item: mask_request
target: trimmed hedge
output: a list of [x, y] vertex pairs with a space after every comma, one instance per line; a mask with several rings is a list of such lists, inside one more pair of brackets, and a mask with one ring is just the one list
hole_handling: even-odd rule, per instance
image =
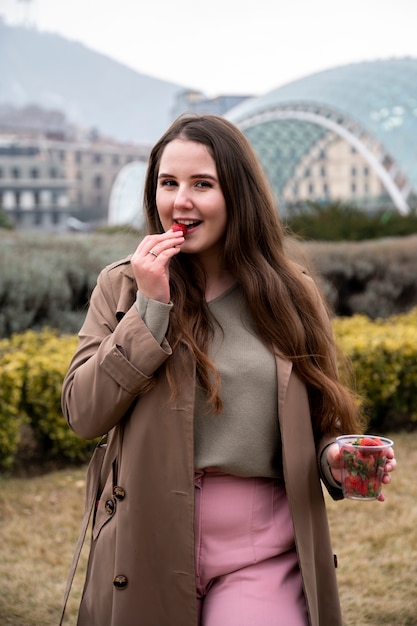
[[350, 318], [339, 318], [334, 320], [333, 325], [336, 340], [343, 353], [347, 355], [352, 363], [358, 395], [363, 399], [363, 406], [369, 420], [370, 428], [376, 432], [384, 432], [402, 428], [409, 429], [416, 428], [417, 421], [417, 307], [406, 315], [394, 316], [388, 319], [379, 319], [372, 321], [360, 314]]
[[[0, 467], [4, 469], [12, 467], [18, 457], [23, 457], [23, 461], [27, 460], [45, 463], [52, 461], [59, 463], [83, 461], [88, 457], [93, 447], [92, 442], [82, 440], [70, 430], [61, 412], [61, 394], [62, 382], [77, 344], [77, 336], [60, 336], [54, 331], [46, 329], [39, 333], [31, 331], [12, 336], [11, 340], [1, 340], [0, 348]], [[31, 457], [26, 460], [27, 450], [23, 451], [24, 438]], [[27, 445], [27, 437], [22, 436], [27, 431], [33, 440]]]
[[327, 298], [337, 315], [342, 317], [362, 314], [372, 319], [385, 318], [406, 312], [417, 306], [417, 235], [408, 237], [376, 240], [362, 242], [342, 242], [336, 243], [316, 242], [302, 243], [302, 251], [315, 269]]
[[[22, 232], [9, 232], [0, 230], [0, 337], [9, 337], [13, 334], [50, 327], [68, 334], [77, 333], [85, 316], [90, 295], [101, 269], [106, 265], [133, 252], [141, 236], [130, 231], [108, 235], [103, 234], [51, 235]], [[301, 242], [299, 246], [300, 253], [315, 270], [327, 298], [338, 316], [348, 316], [360, 313], [373, 319], [405, 312], [417, 306], [417, 235], [403, 238], [377, 240], [362, 242]]]
[[417, 211], [415, 205], [408, 214], [403, 215], [391, 207], [383, 207], [371, 209], [341, 202], [322, 203], [307, 201], [289, 207], [284, 217], [287, 228], [297, 235], [309, 240], [326, 241], [358, 241], [389, 237], [401, 237], [417, 233]]
[[127, 255], [134, 250], [139, 238], [138, 233], [128, 232], [112, 236], [95, 234], [89, 235], [71, 235], [22, 232], [9, 232], [0, 230], [0, 337], [9, 337], [15, 333], [20, 333], [30, 329], [40, 330], [45, 327], [54, 328], [66, 333], [76, 333], [83, 321], [91, 292], [96, 282], [98, 273], [106, 265]]
[[[85, 461], [89, 456], [95, 442], [84, 441], [70, 430], [62, 414], [60, 401], [62, 382], [77, 344], [77, 337], [70, 335], [59, 336], [56, 331], [44, 330], [38, 333], [31, 331], [0, 341], [0, 468], [5, 469], [15, 467], [17, 459], [22, 458], [23, 434], [28, 427], [36, 445], [38, 460], [65, 463]], [[372, 321], [364, 316], [357, 315], [351, 318], [336, 318], [332, 322], [337, 343], [352, 364], [358, 393], [363, 400], [363, 405], [369, 420], [369, 430], [381, 434], [401, 429], [414, 429], [417, 424], [417, 307], [408, 314]], [[345, 363], [341, 359], [341, 370]]]

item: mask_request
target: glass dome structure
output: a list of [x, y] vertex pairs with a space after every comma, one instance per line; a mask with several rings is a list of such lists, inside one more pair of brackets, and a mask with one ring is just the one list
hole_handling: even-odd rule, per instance
[[144, 226], [143, 198], [143, 194], [147, 163], [139, 161], [134, 161], [124, 166], [117, 175], [112, 187], [109, 200], [108, 219], [108, 225], [130, 225], [140, 229]]
[[323, 71], [284, 85], [262, 96], [247, 100], [228, 112], [225, 116], [239, 126], [245, 133], [253, 146], [272, 185], [278, 200], [282, 197], [283, 189], [303, 157], [331, 133], [346, 141], [361, 154], [379, 178], [400, 213], [408, 213], [410, 196], [417, 194], [417, 58], [397, 58], [351, 64]]

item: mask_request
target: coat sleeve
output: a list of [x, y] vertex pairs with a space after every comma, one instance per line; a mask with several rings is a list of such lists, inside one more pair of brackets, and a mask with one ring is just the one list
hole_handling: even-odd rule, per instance
[[79, 343], [64, 380], [62, 392], [62, 410], [70, 426], [77, 434], [86, 439], [91, 439], [106, 433], [118, 423], [138, 398], [152, 388], [155, 381], [155, 373], [171, 354], [170, 346], [165, 339], [159, 344], [142, 320], [136, 307], [133, 303], [119, 322], [116, 315], [117, 297], [114, 293], [110, 272], [107, 268], [101, 272], [91, 298], [89, 309], [84, 323], [79, 333]]
[[335, 500], [340, 500], [344, 498], [341, 484], [332, 477], [330, 468], [326, 469], [327, 459], [326, 455], [328, 446], [335, 442], [334, 438], [326, 436], [321, 441], [318, 450], [318, 468], [320, 477], [330, 496]]

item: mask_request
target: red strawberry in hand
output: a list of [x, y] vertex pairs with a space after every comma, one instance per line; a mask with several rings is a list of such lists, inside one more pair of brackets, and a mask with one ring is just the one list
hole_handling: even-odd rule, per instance
[[183, 234], [185, 236], [187, 232], [187, 227], [185, 224], [179, 223], [175, 223], [171, 226], [171, 230], [175, 231], [173, 232], [177, 232], [181, 231]]

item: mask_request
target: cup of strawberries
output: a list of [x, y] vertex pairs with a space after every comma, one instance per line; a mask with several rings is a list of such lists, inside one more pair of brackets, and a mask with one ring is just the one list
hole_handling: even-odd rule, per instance
[[339, 445], [343, 495], [347, 498], [358, 500], [376, 500], [381, 492], [387, 450], [393, 446], [393, 441], [389, 439], [366, 434], [367, 435], [345, 435], [337, 437], [336, 440]]

